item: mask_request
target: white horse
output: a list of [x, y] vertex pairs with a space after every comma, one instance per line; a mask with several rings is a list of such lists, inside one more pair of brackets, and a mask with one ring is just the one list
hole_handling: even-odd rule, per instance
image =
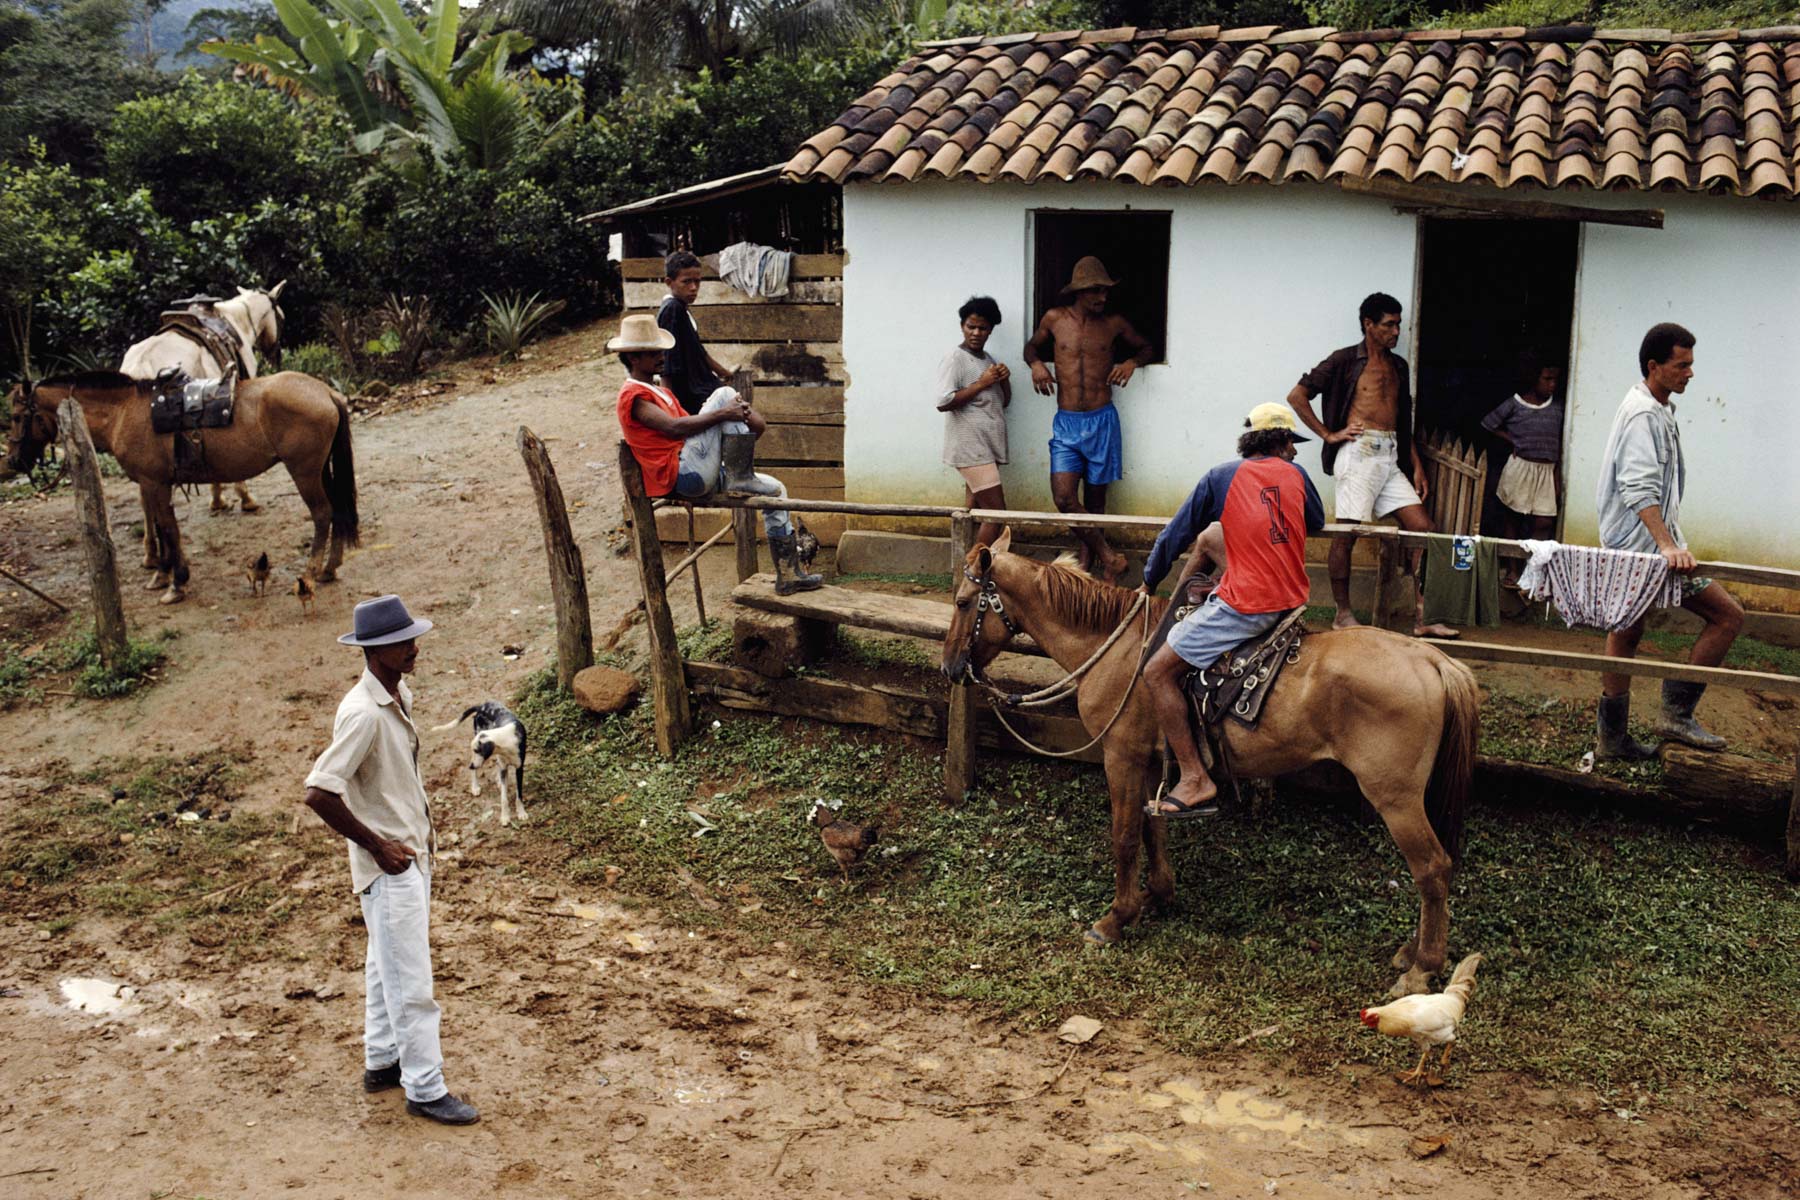
[[[237, 296], [214, 305], [212, 312], [224, 320], [236, 334], [240, 352], [237, 368], [240, 379], [257, 375], [256, 350], [264, 350], [279, 366], [281, 319], [278, 298], [285, 285], [284, 281], [267, 290], [237, 289]], [[170, 366], [179, 368], [195, 379], [219, 378], [231, 364], [216, 361], [214, 356], [196, 340], [173, 330], [164, 330], [129, 347], [118, 370], [134, 378], [151, 379]], [[243, 512], [255, 512], [260, 507], [242, 482], [234, 485]], [[150, 524], [146, 519], [144, 568], [153, 570], [157, 565]], [[222, 496], [222, 485], [213, 484], [211, 507], [215, 512], [229, 509]]]

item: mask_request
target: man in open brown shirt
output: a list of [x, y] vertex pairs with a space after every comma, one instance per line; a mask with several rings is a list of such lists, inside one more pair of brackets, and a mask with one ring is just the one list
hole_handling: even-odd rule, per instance
[[[1335, 520], [1361, 523], [1392, 514], [1404, 529], [1433, 533], [1436, 527], [1422, 505], [1428, 486], [1423, 463], [1412, 440], [1413, 406], [1407, 361], [1392, 352], [1400, 337], [1402, 307], [1397, 299], [1379, 291], [1364, 299], [1358, 312], [1364, 339], [1330, 355], [1302, 377], [1287, 399], [1305, 425], [1322, 439], [1324, 471], [1336, 477]], [[1351, 610], [1349, 586], [1354, 538], [1335, 538], [1329, 552], [1328, 569], [1336, 612], [1334, 629], [1358, 625]], [[1448, 626], [1424, 623], [1422, 589], [1418, 591], [1414, 636], [1456, 637]], [[1324, 396], [1324, 420], [1313, 411], [1313, 397]], [[1415, 585], [1419, 578], [1419, 552], [1412, 555]]]

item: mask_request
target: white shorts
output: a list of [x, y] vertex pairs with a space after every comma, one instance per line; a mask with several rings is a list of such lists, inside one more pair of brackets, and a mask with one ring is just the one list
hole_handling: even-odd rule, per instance
[[1528, 461], [1515, 455], [1509, 458], [1499, 477], [1496, 496], [1502, 504], [1516, 513], [1531, 516], [1555, 516], [1557, 512], [1556, 470], [1554, 464]]
[[1367, 522], [1406, 507], [1423, 504], [1406, 473], [1397, 462], [1397, 439], [1392, 432], [1365, 431], [1359, 438], [1342, 446], [1335, 462], [1335, 520], [1349, 522]]

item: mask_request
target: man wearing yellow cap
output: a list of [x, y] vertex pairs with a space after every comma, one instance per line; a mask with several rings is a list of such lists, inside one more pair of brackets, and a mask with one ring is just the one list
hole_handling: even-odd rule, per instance
[[[1067, 513], [1104, 513], [1107, 486], [1122, 477], [1120, 421], [1112, 402], [1112, 388], [1126, 386], [1138, 366], [1153, 357], [1153, 349], [1122, 314], [1106, 312], [1110, 290], [1117, 284], [1099, 258], [1090, 255], [1078, 261], [1063, 292], [1073, 302], [1047, 310], [1024, 352], [1036, 392], [1058, 397], [1049, 448], [1053, 498], [1059, 511]], [[1129, 564], [1125, 556], [1112, 549], [1099, 529], [1077, 528], [1082, 569], [1097, 572], [1104, 581], [1115, 584]], [[1053, 347], [1054, 373], [1042, 356]], [[1121, 344], [1128, 356], [1121, 361], [1115, 357]]]
[[[1157, 539], [1144, 568], [1145, 591], [1152, 593], [1182, 552], [1197, 539], [1216, 544], [1216, 532], [1223, 535], [1225, 570], [1209, 600], [1176, 623], [1143, 672], [1162, 728], [1182, 771], [1178, 784], [1146, 808], [1149, 815], [1176, 818], [1216, 815], [1217, 787], [1205, 769], [1191, 728], [1181, 680], [1191, 670], [1209, 668], [1220, 656], [1269, 630], [1289, 611], [1306, 603], [1310, 588], [1305, 563], [1305, 538], [1324, 527], [1323, 505], [1306, 471], [1294, 462], [1295, 444], [1309, 440], [1298, 433], [1293, 412], [1284, 405], [1265, 403], [1251, 410], [1238, 443], [1239, 459], [1219, 465], [1206, 474]], [[1198, 545], [1182, 578], [1198, 567], [1201, 554]]]

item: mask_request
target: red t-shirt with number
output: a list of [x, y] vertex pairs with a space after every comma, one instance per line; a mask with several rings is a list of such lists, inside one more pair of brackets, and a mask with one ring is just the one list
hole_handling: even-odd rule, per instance
[[677, 419], [687, 415], [671, 393], [659, 387], [628, 378], [621, 387], [617, 401], [617, 417], [623, 438], [630, 447], [641, 468], [647, 496], [659, 497], [668, 495], [674, 491], [680, 454], [685, 439], [655, 431], [636, 419], [633, 413], [635, 401], [645, 397]]
[[1306, 533], [1319, 531], [1324, 524], [1323, 504], [1304, 469], [1279, 457], [1260, 457], [1221, 464], [1207, 473], [1158, 538], [1145, 567], [1144, 580], [1153, 590], [1196, 536], [1216, 521], [1222, 524], [1228, 562], [1226, 573], [1214, 594], [1241, 613], [1254, 614], [1289, 610], [1305, 603], [1311, 589], [1305, 566]]

